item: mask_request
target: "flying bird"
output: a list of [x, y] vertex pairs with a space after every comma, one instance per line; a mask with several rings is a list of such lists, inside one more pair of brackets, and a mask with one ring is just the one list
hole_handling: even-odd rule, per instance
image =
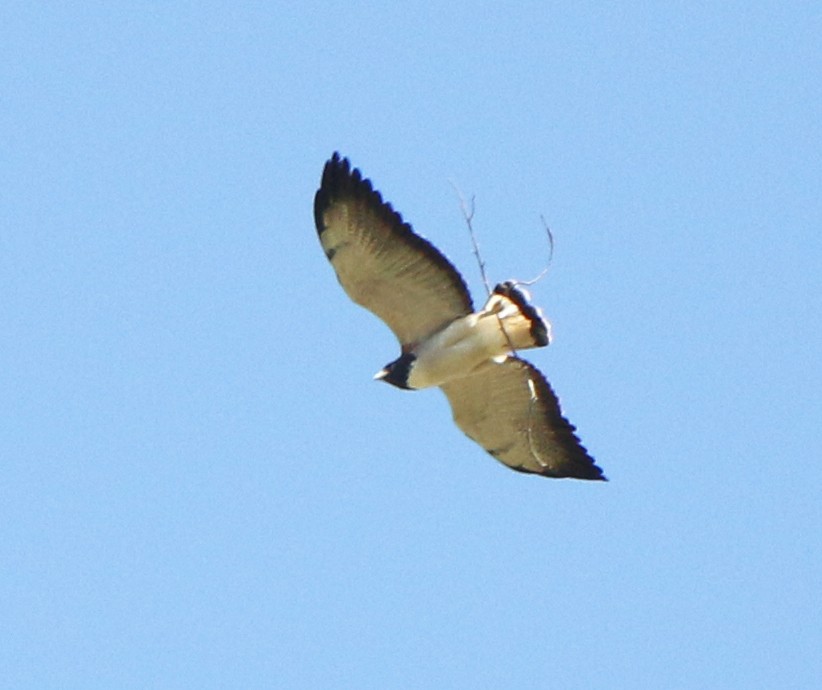
[[529, 295], [512, 280], [497, 285], [480, 311], [475, 311], [469, 291], [460, 273], [431, 243], [416, 233], [348, 160], [335, 153], [326, 163], [314, 202], [315, 222], [321, 245], [348, 297], [383, 320], [399, 340], [402, 354], [374, 377], [407, 391], [439, 386], [448, 399], [456, 426], [498, 460], [516, 471], [552, 477], [605, 480], [603, 473], [575, 435], [575, 428], [563, 417], [557, 397], [540, 370], [516, 355], [516, 351], [545, 346], [550, 342], [550, 324], [529, 301]]

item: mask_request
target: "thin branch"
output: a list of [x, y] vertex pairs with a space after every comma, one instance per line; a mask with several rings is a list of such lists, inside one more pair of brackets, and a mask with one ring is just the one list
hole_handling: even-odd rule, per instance
[[[470, 235], [474, 255], [477, 261], [484, 286], [490, 299], [491, 291], [485, 268], [485, 263], [481, 256], [473, 225], [473, 219], [475, 212], [475, 196], [471, 197], [470, 204], [466, 202], [465, 198], [453, 181], [450, 182], [460, 202], [460, 207]], [[533, 441], [533, 416], [538, 397], [533, 379], [529, 377], [527, 381], [529, 392], [529, 400], [528, 425], [526, 431], [530, 453], [538, 464], [545, 468], [548, 464], [543, 461]], [[532, 285], [546, 275], [553, 257], [554, 242], [553, 235], [544, 217], [540, 215], [549, 243], [549, 253], [548, 264], [537, 277], [530, 281], [513, 281], [517, 285]], [[509, 346], [511, 355], [516, 356], [516, 350], [510, 337], [502, 322], [498, 310], [495, 315], [501, 330]]]
[[548, 261], [544, 269], [534, 278], [530, 280], [524, 281], [517, 280], [513, 282], [517, 285], [531, 286], [535, 284], [545, 276], [548, 272], [553, 259], [554, 245], [554, 237], [543, 215], [540, 215], [540, 219], [547, 236], [549, 247]]
[[460, 202], [460, 208], [469, 231], [474, 255], [477, 260], [482, 280], [488, 297], [491, 295], [491, 291], [485, 268], [485, 264], [481, 257], [478, 245], [472, 223], [475, 212], [475, 196], [472, 195], [469, 205], [459, 189], [453, 181], [450, 182]]
[[[530, 395], [528, 422], [527, 434], [529, 447], [532, 456], [541, 467], [547, 467], [548, 465], [542, 458], [533, 441], [533, 417], [535, 405], [538, 401], [538, 397], [533, 379], [530, 376], [527, 381]], [[549, 226], [543, 215], [539, 216], [547, 236], [549, 247], [548, 261], [546, 266], [537, 277], [530, 281], [521, 283], [530, 286], [537, 282], [547, 274], [553, 259], [554, 245], [554, 238]]]
[[[478, 244], [472, 223], [475, 210], [475, 197], [471, 196], [470, 206], [467, 205], [465, 200], [460, 191], [452, 181], [451, 183], [460, 201], [461, 210], [467, 226], [471, 240], [474, 254], [477, 260], [480, 272], [486, 291], [487, 296], [490, 298], [492, 294], [486, 272], [485, 265], [480, 253]], [[510, 336], [504, 326], [498, 310], [495, 314], [497, 319], [500, 329], [506, 340], [512, 355], [516, 356], [516, 350]]]
[[530, 453], [536, 461], [541, 467], [547, 467], [547, 463], [543, 461], [540, 454], [537, 450], [533, 441], [533, 419], [534, 407], [538, 400], [536, 389], [533, 379], [529, 376], [527, 380], [530, 395], [528, 421], [527, 435]]
[[[554, 246], [554, 239], [553, 234], [544, 216], [541, 213], [540, 218], [542, 223], [548, 239], [549, 244], [549, 248], [548, 267], [552, 262], [553, 258]], [[547, 267], [545, 270], [547, 271]]]

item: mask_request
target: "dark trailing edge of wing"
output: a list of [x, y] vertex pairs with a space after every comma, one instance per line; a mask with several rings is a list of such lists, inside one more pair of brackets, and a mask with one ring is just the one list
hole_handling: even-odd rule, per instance
[[315, 225], [319, 236], [326, 230], [323, 218], [324, 213], [334, 202], [349, 199], [355, 199], [361, 201], [375, 212], [397, 236], [424, 254], [442, 270], [448, 273], [452, 281], [460, 287], [465, 296], [465, 314], [473, 312], [473, 303], [464, 280], [460, 274], [442, 253], [427, 240], [414, 232], [410, 225], [403, 220], [401, 215], [393, 209], [390, 203], [384, 201], [380, 193], [374, 189], [370, 180], [363, 177], [359, 169], [351, 167], [349, 160], [335, 151], [324, 167], [320, 188], [315, 195], [314, 206]]
[[567, 454], [568, 462], [563, 465], [563, 476], [581, 479], [608, 481], [602, 470], [596, 463], [575, 433], [576, 427], [567, 420], [563, 415], [556, 396], [550, 385], [536, 367], [522, 359], [535, 374], [531, 379], [535, 386], [537, 398], [548, 407], [546, 411], [550, 418], [550, 423], [557, 442], [561, 444]]
[[549, 339], [545, 323], [538, 313], [537, 309], [528, 302], [522, 292], [511, 281], [507, 281], [499, 284], [494, 288], [493, 293], [506, 297], [516, 304], [522, 313], [527, 317], [530, 322], [530, 332], [537, 346], [541, 347], [549, 345]]

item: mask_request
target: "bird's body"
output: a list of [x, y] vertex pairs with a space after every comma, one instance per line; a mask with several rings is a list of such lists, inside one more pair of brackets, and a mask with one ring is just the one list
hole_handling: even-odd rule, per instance
[[549, 341], [549, 324], [536, 309], [530, 314], [524, 314], [520, 305], [525, 303], [526, 295], [511, 284], [504, 284], [497, 287], [482, 310], [459, 318], [410, 349], [403, 357], [412, 356], [408, 374], [401, 387], [411, 389], [418, 389], [440, 386], [450, 381], [467, 376], [481, 364], [489, 360], [503, 361], [515, 351], [547, 345]]
[[494, 317], [494, 322], [481, 314], [472, 314], [456, 320], [418, 345], [411, 353], [414, 357], [405, 383], [409, 389], [420, 389], [439, 386], [454, 379], [466, 376], [482, 362], [501, 355], [506, 344]]
[[544, 346], [550, 343], [550, 326], [539, 310], [532, 306], [526, 293], [510, 281], [496, 286], [482, 310], [475, 311], [465, 283], [453, 265], [430, 243], [415, 233], [349, 162], [335, 154], [326, 164], [314, 205], [315, 221], [321, 244], [344, 289], [353, 300], [376, 314], [393, 330], [401, 345], [401, 355], [374, 377], [406, 390], [440, 387], [448, 398], [456, 424], [497, 459], [516, 470], [548, 476], [605, 479], [602, 473], [574, 434], [574, 429], [561, 414], [558, 402], [543, 374], [516, 355], [515, 351]]

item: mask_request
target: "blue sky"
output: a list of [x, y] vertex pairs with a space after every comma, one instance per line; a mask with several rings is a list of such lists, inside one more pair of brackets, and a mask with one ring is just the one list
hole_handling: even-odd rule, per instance
[[[6, 3], [0, 11], [0, 459], [0, 676], [13, 688], [444, 688], [817, 688], [822, 682], [821, 417], [822, 266], [820, 9], [816, 3], [459, 3], [417, 3]], [[491, 279], [532, 278], [547, 262], [541, 214], [552, 227], [556, 246], [549, 274], [531, 292], [553, 323], [555, 341], [529, 358], [545, 372], [610, 483], [555, 481], [510, 472], [461, 435], [439, 391], [406, 393], [370, 380], [399, 350], [388, 328], [346, 299], [318, 245], [311, 203], [325, 161], [335, 149], [350, 157], [405, 217], [454, 261], [481, 302], [483, 290], [451, 182], [476, 199], [475, 226]]]

